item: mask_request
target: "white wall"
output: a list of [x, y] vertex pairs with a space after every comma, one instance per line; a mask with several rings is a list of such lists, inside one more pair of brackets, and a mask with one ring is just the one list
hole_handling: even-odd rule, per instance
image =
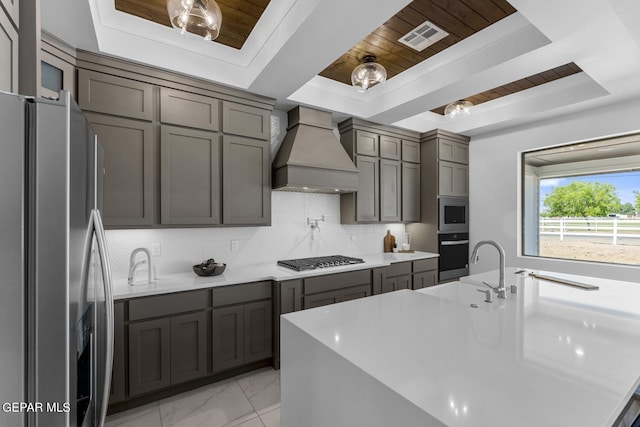
[[[470, 234], [472, 246], [480, 240], [493, 239], [504, 246], [507, 257], [507, 266], [515, 266], [631, 281], [640, 282], [640, 268], [571, 261], [544, 259], [518, 256], [520, 241], [518, 237], [519, 229], [519, 152], [527, 150], [627, 133], [640, 132], [640, 100], [634, 99], [623, 103], [573, 114], [534, 124], [472, 138], [470, 144]], [[498, 268], [497, 251], [488, 247], [480, 249], [481, 260], [475, 265], [470, 265], [471, 273], [478, 273]]]
[[[354, 225], [340, 225], [340, 195], [272, 192], [272, 227], [237, 227], [136, 230], [111, 230], [106, 232], [114, 278], [127, 278], [129, 257], [132, 250], [138, 247], [150, 247], [154, 243], [161, 243], [162, 256], [152, 258], [160, 275], [173, 273], [190, 272], [193, 265], [210, 258], [229, 264], [227, 268], [237, 268], [251, 264], [276, 261], [280, 259], [286, 259], [335, 254], [352, 255], [378, 253], [383, 252], [383, 239], [387, 229], [391, 230], [398, 242], [402, 243], [404, 224]], [[317, 218], [324, 214], [328, 216], [321, 229], [314, 233], [307, 224], [306, 217]], [[232, 240], [238, 240], [238, 251], [230, 251]]]

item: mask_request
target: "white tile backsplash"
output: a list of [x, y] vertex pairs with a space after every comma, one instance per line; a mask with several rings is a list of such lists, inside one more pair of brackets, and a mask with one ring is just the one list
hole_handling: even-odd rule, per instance
[[[383, 238], [389, 228], [400, 246], [405, 228], [403, 224], [340, 225], [340, 199], [339, 195], [294, 193], [273, 191], [272, 196], [272, 227], [236, 227], [124, 230], [107, 230], [107, 239], [110, 251], [113, 276], [118, 279], [127, 277], [130, 252], [137, 247], [146, 247], [150, 249], [153, 243], [161, 244], [161, 255], [153, 258], [159, 275], [191, 271], [191, 266], [211, 257], [234, 267], [283, 259], [336, 254], [353, 255], [383, 252]], [[315, 233], [307, 224], [307, 217], [317, 218], [324, 215], [327, 219]], [[231, 251], [231, 240], [238, 240], [238, 251]]]

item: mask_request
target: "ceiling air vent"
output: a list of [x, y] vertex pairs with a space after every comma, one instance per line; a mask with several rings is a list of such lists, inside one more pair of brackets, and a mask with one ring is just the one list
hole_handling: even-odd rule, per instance
[[404, 44], [417, 51], [421, 51], [433, 44], [449, 35], [448, 33], [429, 21], [426, 21], [398, 40], [399, 42]]

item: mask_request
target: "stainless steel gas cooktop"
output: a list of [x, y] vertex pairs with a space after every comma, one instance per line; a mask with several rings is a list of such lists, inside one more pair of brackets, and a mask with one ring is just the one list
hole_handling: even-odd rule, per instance
[[339, 255], [334, 255], [332, 256], [317, 257], [277, 261], [278, 265], [298, 271], [310, 270], [319, 268], [339, 266], [363, 263], [365, 262], [363, 259], [350, 257]]

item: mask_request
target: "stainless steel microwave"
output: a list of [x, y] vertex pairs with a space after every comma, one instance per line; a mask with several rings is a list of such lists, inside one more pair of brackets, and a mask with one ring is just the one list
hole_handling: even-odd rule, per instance
[[468, 198], [454, 197], [439, 197], [439, 222], [438, 231], [447, 233], [454, 232], [468, 232], [469, 228], [469, 217]]

